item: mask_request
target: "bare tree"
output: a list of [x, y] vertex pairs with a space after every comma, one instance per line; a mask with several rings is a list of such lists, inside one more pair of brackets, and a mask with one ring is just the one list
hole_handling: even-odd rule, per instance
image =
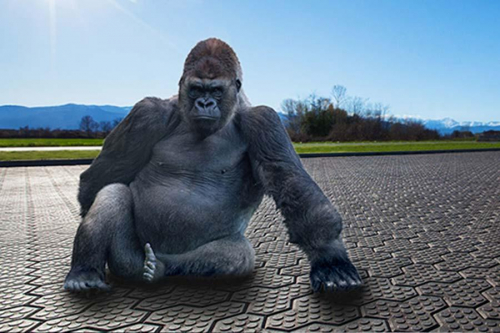
[[297, 101], [293, 99], [287, 99], [283, 101], [281, 105], [281, 110], [286, 114], [289, 116], [293, 115], [296, 113], [297, 109]]
[[82, 118], [80, 122], [80, 130], [85, 132], [87, 135], [87, 137], [91, 137], [93, 133], [97, 132], [99, 128], [99, 125], [91, 116], [87, 115], [83, 117]]
[[347, 110], [353, 114], [359, 115], [362, 114], [365, 110], [368, 99], [364, 99], [360, 97], [356, 96], [349, 98]]
[[335, 105], [333, 105], [337, 108], [340, 108], [343, 102], [345, 101], [346, 97], [346, 89], [344, 86], [340, 85], [334, 85], [331, 93], [333, 98], [335, 102]]
[[115, 118], [112, 123], [112, 129], [113, 129], [121, 122], [123, 118]]
[[281, 106], [281, 110], [287, 115], [287, 122], [285, 126], [294, 132], [291, 134], [299, 134], [301, 131], [301, 120], [303, 113], [301, 106], [301, 102], [293, 99], [287, 99], [282, 102]]
[[106, 136], [110, 133], [113, 128], [113, 126], [110, 121], [101, 121], [99, 124], [100, 131], [103, 132], [104, 136]]

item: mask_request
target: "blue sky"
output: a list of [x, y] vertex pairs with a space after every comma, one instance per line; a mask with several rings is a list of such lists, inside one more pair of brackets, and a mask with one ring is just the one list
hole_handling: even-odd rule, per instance
[[238, 54], [244, 70], [244, 87], [253, 105], [265, 104], [277, 109], [285, 98], [307, 97], [311, 93], [328, 96], [334, 83], [346, 86], [348, 94], [367, 98], [390, 106], [390, 113], [398, 115], [415, 115], [434, 119], [450, 117], [460, 121], [468, 120], [487, 121], [500, 119], [500, 0], [434, 0], [296, 1], [292, 0], [246, 1], [218, 0], [0, 0], [0, 104], [17, 104], [31, 106], [55, 105], [69, 103], [131, 105], [146, 96], [168, 97], [175, 94], [185, 56], [198, 41], [210, 37], [218, 37], [229, 43]]

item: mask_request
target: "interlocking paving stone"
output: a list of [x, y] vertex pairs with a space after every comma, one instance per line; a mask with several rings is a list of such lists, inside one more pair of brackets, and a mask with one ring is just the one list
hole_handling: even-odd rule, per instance
[[144, 299], [143, 301], [138, 304], [138, 308], [145, 310], [153, 311], [179, 304], [198, 306], [207, 306], [218, 303], [225, 300], [229, 297], [229, 293], [221, 291], [213, 290], [210, 288], [197, 289], [193, 288], [186, 288], [178, 287], [171, 292], [163, 295]]
[[39, 310], [39, 308], [34, 307], [22, 306], [24, 307], [19, 307], [11, 308], [4, 310], [0, 311], [0, 324], [7, 322], [13, 321], [27, 317], [31, 315]]
[[343, 237], [350, 256], [362, 275], [364, 286], [358, 291], [326, 295], [314, 294], [309, 286], [309, 264], [306, 256], [296, 245], [289, 243], [283, 219], [270, 198], [266, 197], [250, 223], [246, 235], [256, 250], [256, 268], [252, 276], [236, 279], [171, 278], [159, 285], [139, 285], [108, 277], [114, 288], [111, 293], [87, 296], [75, 296], [63, 290], [62, 283], [69, 268], [73, 239], [79, 220], [79, 206], [76, 198], [79, 175], [89, 166], [25, 167], [0, 169], [0, 331], [75, 331], [202, 332], [268, 332], [419, 331], [479, 331], [500, 332], [500, 152], [303, 159], [303, 164], [344, 217]]
[[52, 319], [44, 322], [41, 326], [37, 327], [37, 331], [65, 331], [79, 329], [86, 327], [93, 327], [100, 330], [118, 329], [120, 327], [140, 322], [147, 314], [147, 312], [131, 309], [136, 302], [136, 300], [124, 298], [115, 298], [110, 300], [97, 303], [93, 305], [89, 308], [77, 314], [68, 315], [56, 319]]
[[440, 324], [439, 331], [448, 332], [479, 331], [480, 332], [500, 332], [500, 321], [496, 321], [484, 319], [473, 309], [467, 308], [451, 307], [436, 314], [435, 317]]
[[494, 286], [500, 287], [500, 265], [488, 269], [486, 268], [478, 268], [472, 267], [464, 270], [459, 273], [465, 278], [476, 278], [483, 279], [487, 281]]
[[483, 305], [477, 309], [480, 314], [485, 318], [496, 319], [500, 319], [500, 313], [498, 310], [500, 307], [500, 287], [494, 287], [482, 293], [489, 301], [488, 303]]
[[403, 273], [402, 267], [407, 266], [412, 264], [412, 262], [409, 258], [401, 257], [394, 258], [390, 258], [385, 260], [379, 261], [365, 260], [357, 262], [357, 266], [363, 269], [366, 269], [371, 276], [378, 277], [392, 277], [397, 276]]
[[19, 320], [15, 320], [0, 324], [0, 331], [3, 332], [25, 332], [30, 330], [40, 324], [38, 323], [40, 322], [27, 319], [23, 319]]
[[387, 324], [384, 320], [368, 318], [359, 318], [349, 323], [342, 325], [338, 326], [321, 324], [312, 324], [293, 331], [300, 332], [361, 332], [384, 332], [389, 331]]
[[433, 248], [425, 249], [425, 251], [410, 251], [398, 252], [392, 253], [392, 256], [397, 257], [407, 257], [411, 259], [415, 264], [436, 264], [445, 260], [440, 256], [451, 252], [445, 248], [435, 247]]
[[491, 287], [486, 281], [474, 279], [467, 279], [458, 281], [452, 284], [435, 283], [435, 282], [428, 283], [417, 288], [417, 291], [422, 295], [430, 295], [441, 296], [452, 306], [461, 306], [474, 307], [483, 303], [487, 300], [481, 295], [481, 291], [485, 290]]
[[247, 312], [255, 314], [268, 315], [277, 312], [283, 311], [290, 308], [290, 302], [294, 299], [312, 292], [309, 286], [300, 284], [296, 284], [294, 285], [281, 287], [276, 289], [272, 288], [261, 288], [257, 287], [238, 292], [232, 295], [231, 300], [243, 302], [248, 302], [248, 307]]
[[402, 268], [404, 274], [396, 277], [391, 280], [394, 285], [411, 286], [417, 286], [423, 284], [427, 282], [436, 281], [448, 283], [454, 282], [461, 279], [461, 277], [458, 273], [454, 272], [446, 271], [440, 271], [435, 268], [431, 265], [414, 264]]
[[193, 332], [203, 332], [208, 330], [213, 324], [217, 320], [227, 317], [231, 317], [236, 314], [240, 314], [244, 311], [245, 303], [227, 302], [226, 302], [201, 308], [189, 306], [178, 306], [153, 312], [148, 318], [148, 322], [156, 323], [164, 325], [163, 330], [176, 332], [180, 331]]
[[446, 307], [446, 303], [440, 298], [436, 297], [419, 296], [404, 302], [396, 302], [379, 300], [365, 305], [361, 308], [364, 316], [387, 319], [391, 327], [394, 331], [421, 331], [428, 330], [437, 325], [432, 316], [432, 314]]
[[261, 328], [264, 321], [265, 317], [248, 314], [242, 314], [237, 316], [219, 320], [215, 326], [214, 329], [215, 332], [257, 332], [261, 331]]
[[269, 316], [267, 322], [266, 327], [271, 328], [283, 328], [288, 330], [306, 325], [310, 322], [330, 323], [339, 325], [357, 318], [359, 317], [358, 307], [340, 304], [336, 304], [328, 299], [312, 296], [305, 296], [293, 301], [293, 305], [291, 310], [273, 315]]

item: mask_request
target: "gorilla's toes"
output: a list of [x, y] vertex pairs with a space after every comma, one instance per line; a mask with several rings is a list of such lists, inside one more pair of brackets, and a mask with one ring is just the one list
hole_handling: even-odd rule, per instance
[[362, 285], [362, 281], [356, 269], [349, 260], [344, 260], [340, 261], [336, 259], [313, 264], [311, 268], [310, 278], [312, 289], [316, 292], [342, 291], [349, 290], [360, 287]]
[[143, 280], [149, 283], [154, 282], [160, 279], [163, 274], [164, 269], [163, 264], [159, 261], [157, 259], [150, 244], [148, 242], [145, 246], [145, 258], [143, 270]]
[[94, 270], [81, 270], [75, 269], [70, 272], [66, 278], [64, 285], [64, 289], [71, 292], [75, 292], [104, 291], [108, 291], [112, 288], [104, 281], [103, 274], [100, 274]]

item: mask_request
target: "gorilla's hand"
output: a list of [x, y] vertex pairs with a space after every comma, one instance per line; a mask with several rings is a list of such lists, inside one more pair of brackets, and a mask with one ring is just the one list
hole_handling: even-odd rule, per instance
[[362, 285], [362, 280], [354, 266], [347, 257], [342, 256], [340, 257], [318, 258], [311, 262], [310, 278], [312, 289], [316, 292], [325, 292], [341, 290], [348, 290], [356, 288]]

